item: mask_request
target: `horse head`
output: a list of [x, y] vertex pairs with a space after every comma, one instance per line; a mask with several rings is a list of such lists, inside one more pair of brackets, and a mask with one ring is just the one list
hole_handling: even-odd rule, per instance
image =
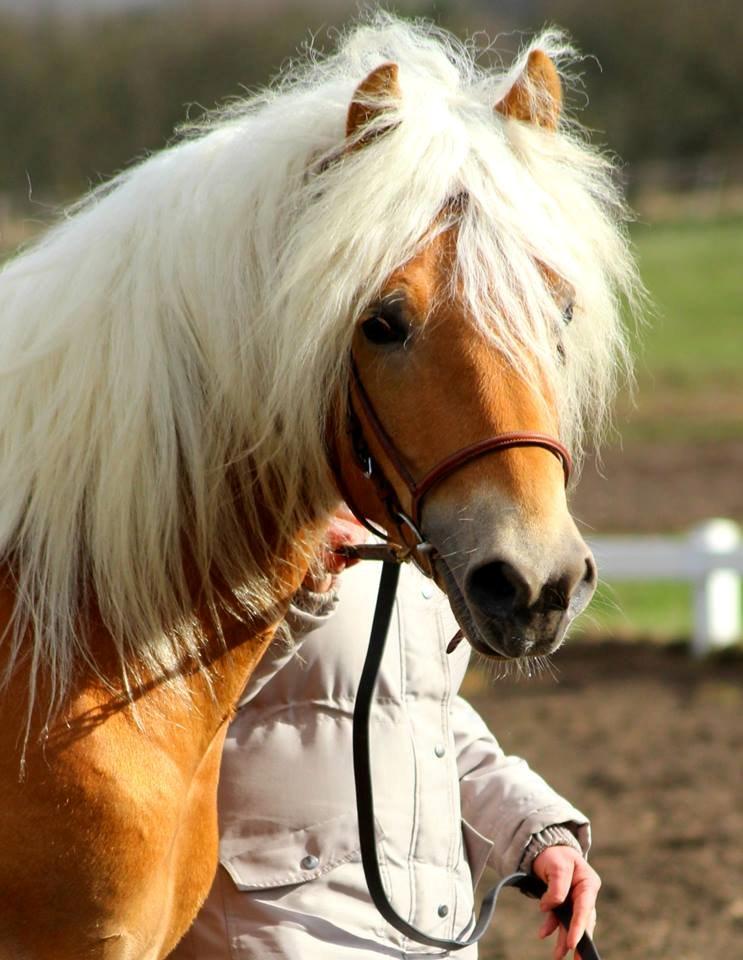
[[[549, 654], [561, 644], [571, 620], [587, 606], [596, 586], [596, 565], [570, 514], [565, 494], [571, 458], [561, 442], [560, 369], [567, 361], [564, 333], [578, 307], [580, 291], [535, 257], [530, 266], [531, 283], [542, 287], [533, 299], [540, 318], [529, 317], [528, 291], [500, 296], [497, 288], [487, 293], [494, 311], [519, 313], [511, 322], [550, 328], [552, 357], [519, 354], [492, 334], [504, 317], [492, 316], [493, 329], [476, 322], [460, 266], [462, 231], [473, 227], [465, 221], [470, 198], [464, 190], [447, 201], [416, 254], [388, 276], [379, 294], [358, 313], [351, 351], [350, 388], [344, 416], [348, 429], [338, 432], [338, 471], [344, 495], [357, 512], [387, 530], [394, 541], [405, 543], [447, 594], [461, 627], [475, 649], [486, 655], [509, 658]], [[494, 107], [494, 122], [530, 124], [549, 137], [558, 125], [562, 87], [553, 61], [540, 50], [532, 50], [519, 75]], [[367, 150], [376, 138], [387, 135], [389, 105], [401, 97], [397, 64], [386, 63], [374, 70], [358, 87], [348, 112], [347, 135], [352, 150]], [[526, 327], [516, 338], [528, 345], [531, 335]], [[422, 539], [431, 555], [415, 551]]]

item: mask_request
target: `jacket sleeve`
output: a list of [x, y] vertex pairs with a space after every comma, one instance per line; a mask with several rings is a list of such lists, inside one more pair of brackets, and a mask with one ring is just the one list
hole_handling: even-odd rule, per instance
[[[452, 702], [451, 719], [457, 757], [462, 814], [469, 834], [477, 837], [480, 850], [489, 851], [487, 862], [501, 877], [520, 869], [529, 869], [536, 855], [549, 845], [566, 844], [579, 848], [585, 856], [590, 846], [590, 826], [586, 817], [555, 791], [519, 757], [506, 755], [477, 712], [461, 697], [457, 695]], [[476, 881], [485, 863], [473, 863], [471, 854], [470, 861]]]

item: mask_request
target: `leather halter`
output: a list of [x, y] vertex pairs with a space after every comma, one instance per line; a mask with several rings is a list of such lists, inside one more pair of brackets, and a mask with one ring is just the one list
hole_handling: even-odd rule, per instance
[[[561, 461], [566, 486], [572, 469], [572, 459], [566, 447], [556, 439], [541, 433], [522, 431], [499, 434], [476, 442], [459, 449], [439, 462], [419, 479], [415, 478], [406, 465], [394, 442], [385, 429], [362, 382], [353, 356], [350, 365], [348, 424], [352, 449], [358, 465], [366, 477], [373, 483], [376, 495], [384, 507], [393, 536], [388, 536], [372, 525], [351, 500], [344, 484], [339, 485], [350, 508], [359, 520], [376, 535], [390, 542], [396, 539], [399, 543], [397, 559], [412, 558], [427, 575], [432, 576], [432, 549], [420, 530], [420, 515], [423, 498], [435, 487], [451, 474], [467, 463], [486, 454], [516, 447], [540, 447], [547, 450]], [[397, 492], [369, 447], [367, 436], [374, 438], [405, 488], [405, 505], [401, 503]]]

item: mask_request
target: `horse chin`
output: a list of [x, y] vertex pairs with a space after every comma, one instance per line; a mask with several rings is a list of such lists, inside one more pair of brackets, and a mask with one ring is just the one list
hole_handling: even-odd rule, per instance
[[555, 652], [565, 641], [568, 628], [574, 617], [571, 611], [556, 611], [532, 617], [526, 622], [504, 618], [481, 618], [471, 609], [445, 560], [436, 559], [436, 578], [446, 593], [454, 616], [473, 650], [489, 659], [502, 660], [543, 657]]

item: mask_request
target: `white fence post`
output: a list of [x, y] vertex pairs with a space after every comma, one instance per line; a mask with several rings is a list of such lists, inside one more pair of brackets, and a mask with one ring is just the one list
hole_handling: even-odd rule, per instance
[[689, 543], [701, 553], [719, 558], [720, 566], [705, 571], [693, 584], [694, 627], [692, 639], [692, 654], [699, 658], [715, 650], [735, 642], [741, 635], [741, 589], [739, 572], [734, 569], [726, 569], [724, 565], [724, 555], [733, 552], [741, 545], [740, 527], [732, 521], [725, 519], [713, 519], [694, 529], [689, 536]]
[[623, 536], [590, 538], [590, 544], [596, 556], [601, 577], [608, 581], [683, 581], [691, 585], [693, 597], [693, 631], [691, 648], [693, 656], [700, 657], [743, 639], [741, 620], [741, 578], [743, 574], [743, 540], [740, 527], [729, 519], [712, 519], [693, 530], [685, 539], [672, 536]]

